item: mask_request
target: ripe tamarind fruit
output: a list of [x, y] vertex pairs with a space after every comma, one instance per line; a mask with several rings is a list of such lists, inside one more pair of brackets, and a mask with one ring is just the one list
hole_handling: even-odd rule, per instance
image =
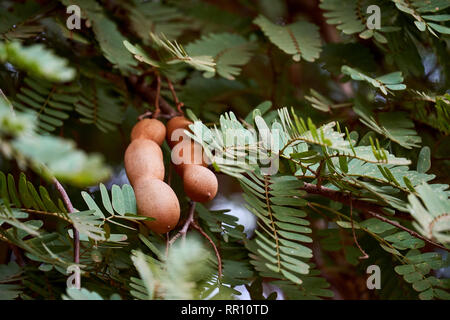
[[135, 194], [138, 211], [143, 216], [155, 218], [157, 220], [148, 221], [144, 221], [145, 225], [150, 229], [158, 233], [165, 233], [174, 229], [178, 222], [180, 217], [180, 207], [178, 199], [175, 193], [170, 186], [163, 181], [150, 177], [143, 176], [135, 182], [134, 187]]
[[172, 160], [175, 166], [176, 171], [182, 177], [183, 181], [184, 190], [186, 194], [191, 200], [199, 202], [204, 202], [212, 200], [217, 193], [218, 187], [217, 179], [213, 172], [208, 169], [203, 157], [203, 151], [199, 145], [185, 134], [178, 139], [171, 135], [178, 129], [184, 129], [189, 130], [189, 125], [193, 123], [184, 117], [173, 117], [167, 124], [167, 138], [172, 147]]
[[182, 175], [183, 167], [188, 164], [193, 164], [202, 166], [207, 167], [208, 165], [203, 157], [203, 150], [200, 144], [197, 143], [192, 140], [184, 140], [173, 146], [172, 152], [172, 161], [178, 174]]
[[178, 117], [174, 117], [167, 122], [167, 139], [168, 143], [171, 148], [175, 145], [181, 141], [185, 140], [185, 141], [189, 140], [189, 137], [184, 133], [180, 133], [182, 134], [177, 137], [173, 136], [174, 131], [178, 129], [182, 129], [189, 130], [189, 125], [193, 123], [192, 122], [186, 118], [182, 116], [176, 116]]
[[206, 202], [212, 200], [216, 196], [218, 188], [218, 183], [217, 179], [215, 175], [212, 171], [205, 167], [198, 165], [185, 165], [183, 168], [183, 186], [186, 193], [193, 201], [202, 202]]
[[163, 142], [166, 135], [166, 128], [162, 122], [156, 119], [144, 118], [137, 123], [133, 128], [131, 132], [131, 141], [140, 138], [152, 140], [161, 146]]
[[125, 169], [128, 177], [133, 187], [135, 194], [138, 212], [141, 216], [151, 217], [155, 219], [151, 221], [144, 221], [144, 224], [150, 229], [158, 233], [165, 233], [175, 228], [180, 218], [180, 207], [177, 196], [170, 186], [163, 181], [165, 172], [163, 158], [163, 154], [160, 146], [163, 142], [166, 134], [166, 128], [161, 122], [155, 119], [144, 119], [137, 123], [133, 128], [131, 134], [131, 142], [125, 151], [124, 160]]
[[124, 162], [126, 173], [131, 184], [133, 185], [137, 179], [143, 176], [154, 178], [161, 180], [163, 180], [165, 171], [164, 169], [163, 156], [161, 149], [158, 144], [151, 140], [139, 138], [131, 142], [125, 151]]

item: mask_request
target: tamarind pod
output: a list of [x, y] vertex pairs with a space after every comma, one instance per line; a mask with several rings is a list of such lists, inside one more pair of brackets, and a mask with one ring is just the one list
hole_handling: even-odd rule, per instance
[[185, 132], [180, 130], [176, 132], [174, 132], [178, 129], [187, 130], [189, 130], [189, 125], [193, 123], [192, 122], [186, 118], [182, 116], [176, 116], [178, 117], [174, 117], [168, 121], [166, 125], [167, 129], [167, 141], [169, 145], [171, 148], [175, 145], [181, 141], [191, 139], [184, 133]]
[[205, 161], [203, 149], [198, 143], [188, 137], [184, 131], [189, 129], [189, 125], [193, 123], [184, 117], [174, 117], [167, 124], [168, 143], [172, 148], [172, 161], [178, 174], [182, 177], [184, 190], [186, 194], [191, 200], [199, 202], [206, 202], [211, 200], [216, 196], [218, 188], [218, 183], [217, 178], [214, 173], [207, 168], [207, 162]]
[[148, 221], [144, 221], [144, 224], [151, 230], [160, 234], [168, 232], [175, 228], [180, 218], [180, 207], [178, 199], [175, 193], [170, 186], [163, 181], [156, 179], [151, 176], [147, 177], [143, 176], [135, 182], [134, 189], [137, 205], [138, 213], [143, 216], [154, 218], [156, 220]]
[[173, 163], [178, 174], [182, 175], [183, 168], [185, 165], [194, 164], [206, 167], [208, 166], [207, 162], [205, 161], [203, 149], [199, 144], [192, 140], [185, 140], [173, 146], [171, 157]]
[[185, 165], [183, 168], [183, 185], [186, 195], [192, 200], [198, 202], [206, 202], [212, 200], [216, 196], [218, 189], [218, 183], [217, 178], [213, 172], [207, 168], [202, 166], [196, 165]]
[[165, 171], [162, 151], [159, 145], [155, 142], [151, 140], [139, 138], [131, 142], [125, 151], [124, 162], [126, 173], [131, 184], [133, 185], [138, 178], [142, 176], [152, 177], [163, 181]]
[[162, 122], [156, 119], [144, 118], [138, 122], [133, 128], [131, 132], [131, 141], [141, 138], [151, 140], [155, 142], [159, 145], [162, 145], [166, 135], [166, 128]]

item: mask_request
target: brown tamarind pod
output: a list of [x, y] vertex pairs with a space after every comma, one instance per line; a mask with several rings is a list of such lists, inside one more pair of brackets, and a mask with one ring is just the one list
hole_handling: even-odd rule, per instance
[[178, 143], [173, 147], [172, 152], [172, 161], [178, 174], [182, 175], [183, 167], [187, 165], [193, 164], [202, 166], [207, 167], [208, 165], [204, 158], [204, 154], [201, 145], [192, 140], [184, 140]]
[[[216, 196], [218, 187], [218, 182], [214, 173], [207, 168], [207, 164], [204, 158], [203, 150], [200, 145], [191, 139], [184, 133], [176, 132], [183, 129], [189, 130], [189, 125], [193, 123], [184, 117], [174, 117], [167, 123], [167, 139], [172, 148], [172, 161], [178, 174], [182, 177], [185, 192], [193, 201], [202, 202], [206, 202], [211, 200]], [[173, 134], [178, 133], [177, 136]]]
[[199, 165], [185, 165], [183, 168], [183, 172], [182, 177], [183, 181], [183, 185], [186, 195], [192, 200], [198, 202], [206, 202], [212, 200], [216, 196], [218, 188], [218, 183], [217, 178], [213, 172], [207, 168]]
[[158, 144], [151, 140], [139, 138], [132, 141], [127, 148], [125, 152], [124, 161], [125, 170], [129, 180], [132, 185], [142, 176], [163, 180], [165, 171], [164, 167], [162, 150]]
[[180, 129], [182, 129], [189, 130], [189, 125], [193, 124], [192, 123], [192, 122], [186, 118], [182, 116], [176, 116], [178, 117], [174, 117], [168, 121], [166, 125], [167, 127], [167, 140], [170, 147], [174, 147], [173, 146], [181, 141], [191, 139], [183, 132], [178, 132], [177, 136], [174, 135], [175, 130]]
[[158, 144], [158, 145], [162, 145], [166, 135], [166, 128], [162, 122], [156, 119], [144, 118], [137, 123], [133, 128], [131, 132], [131, 140], [139, 139], [140, 138], [152, 140]]
[[153, 178], [153, 176], [143, 176], [137, 180], [133, 186], [135, 194], [138, 211], [140, 215], [156, 219], [151, 221], [144, 221], [146, 226], [153, 231], [161, 234], [168, 232], [175, 228], [180, 218], [180, 207], [178, 199], [175, 193], [170, 186], [163, 181]]

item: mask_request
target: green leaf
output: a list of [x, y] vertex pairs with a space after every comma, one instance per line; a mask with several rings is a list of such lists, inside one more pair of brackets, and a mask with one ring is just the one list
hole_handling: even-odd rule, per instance
[[196, 56], [207, 55], [213, 57], [213, 61], [215, 62], [215, 69], [218, 75], [230, 80], [234, 80], [240, 73], [240, 67], [246, 64], [250, 59], [255, 48], [254, 44], [249, 42], [240, 35], [228, 33], [219, 33], [217, 34], [209, 34], [196, 41], [189, 43], [186, 47], [186, 52], [191, 56]]
[[304, 21], [300, 21], [284, 26], [276, 25], [260, 14], [253, 22], [258, 25], [273, 44], [288, 54], [292, 55], [293, 61], [298, 61], [302, 58], [310, 62], [314, 61], [319, 57], [321, 50], [321, 44], [319, 32], [317, 26], [311, 23]]
[[428, 171], [431, 167], [431, 152], [429, 147], [427, 146], [426, 146], [422, 148], [419, 153], [417, 165], [417, 171], [421, 173], [424, 173]]
[[19, 42], [13, 41], [6, 43], [0, 42], [0, 61], [4, 62], [8, 62], [19, 68], [24, 70], [31, 74], [41, 77], [50, 81], [63, 82], [71, 81], [75, 76], [75, 70], [68, 66], [68, 61], [55, 55], [53, 52], [46, 48], [41, 44], [36, 44], [26, 47]]

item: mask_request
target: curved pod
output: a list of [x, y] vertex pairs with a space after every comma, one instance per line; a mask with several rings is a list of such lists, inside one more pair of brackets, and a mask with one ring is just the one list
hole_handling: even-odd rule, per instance
[[170, 186], [163, 181], [150, 177], [143, 177], [135, 182], [134, 189], [139, 214], [144, 216], [153, 218], [156, 220], [148, 221], [144, 221], [145, 225], [150, 229], [160, 234], [168, 232], [175, 228], [180, 218], [180, 208], [178, 198]]
[[126, 173], [131, 184], [133, 185], [137, 179], [143, 176], [155, 178], [163, 181], [165, 172], [163, 160], [163, 155], [160, 147], [154, 141], [140, 138], [132, 141], [125, 151], [124, 162]]

